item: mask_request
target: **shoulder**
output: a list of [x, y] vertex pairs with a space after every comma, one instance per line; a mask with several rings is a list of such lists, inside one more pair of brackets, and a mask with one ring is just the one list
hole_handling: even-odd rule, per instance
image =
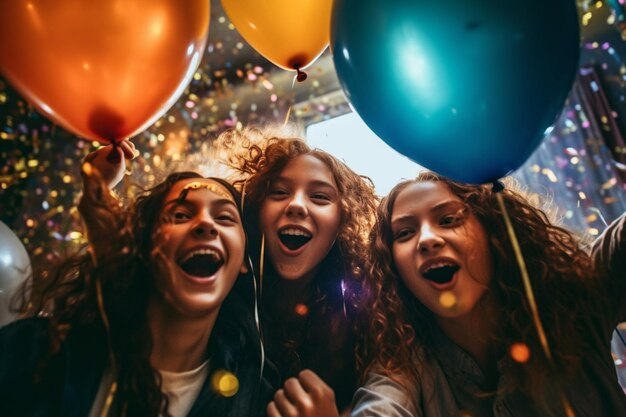
[[10, 323], [0, 328], [0, 351], [4, 353], [13, 350], [19, 351], [32, 344], [41, 341], [45, 338], [49, 337], [51, 333], [51, 323], [47, 318], [36, 317], [18, 320]]
[[420, 397], [421, 388], [417, 386], [409, 388], [409, 384], [402, 384], [392, 379], [388, 376], [379, 368], [375, 369], [370, 372], [364, 385], [357, 390], [353, 401], [354, 407], [351, 416], [354, 417], [378, 416], [399, 417], [415, 417], [421, 415], [415, 406], [416, 399]]

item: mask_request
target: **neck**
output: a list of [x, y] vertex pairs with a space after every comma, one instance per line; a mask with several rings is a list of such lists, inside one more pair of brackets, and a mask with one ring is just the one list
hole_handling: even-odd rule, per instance
[[500, 327], [494, 317], [498, 317], [496, 309], [493, 304], [485, 296], [477, 306], [470, 312], [464, 316], [451, 319], [438, 317], [437, 322], [444, 334], [458, 346], [467, 352], [477, 363], [482, 370], [488, 380], [493, 376], [497, 374], [497, 365], [501, 353], [495, 341]]
[[154, 298], [150, 301], [147, 311], [150, 329], [153, 341], [153, 345], [150, 357], [151, 365], [157, 369], [172, 372], [181, 372], [194, 369], [201, 365], [207, 358], [208, 343], [216, 320], [219, 309], [201, 317], [191, 317], [171, 308], [162, 299]]

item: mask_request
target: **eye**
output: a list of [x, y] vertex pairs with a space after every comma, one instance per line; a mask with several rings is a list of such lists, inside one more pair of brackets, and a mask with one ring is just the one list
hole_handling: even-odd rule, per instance
[[319, 201], [330, 202], [331, 200], [330, 196], [324, 193], [319, 193], [319, 192], [311, 195], [311, 199]]
[[220, 213], [214, 218], [218, 221], [222, 222], [237, 223], [237, 217], [235, 216], [231, 213], [227, 212], [222, 212], [224, 213]]
[[400, 241], [400, 242], [408, 240], [413, 236], [415, 232], [413, 229], [409, 228], [404, 228], [399, 230], [394, 233], [393, 237], [395, 241]]
[[444, 227], [455, 227], [463, 224], [466, 216], [465, 209], [461, 209], [453, 213], [442, 216], [439, 222], [440, 225]]
[[275, 199], [279, 199], [288, 196], [288, 192], [286, 189], [280, 188], [271, 188], [268, 193], [268, 197], [269, 196]]
[[172, 213], [171, 213], [170, 217], [174, 222], [178, 222], [188, 220], [191, 218], [191, 215], [186, 211], [181, 210], [177, 210]]

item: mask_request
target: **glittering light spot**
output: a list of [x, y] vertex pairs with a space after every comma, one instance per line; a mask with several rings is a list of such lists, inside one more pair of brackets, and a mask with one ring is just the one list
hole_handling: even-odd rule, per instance
[[237, 392], [239, 387], [239, 383], [237, 377], [233, 374], [227, 371], [223, 370], [218, 370], [212, 375], [211, 380], [211, 385], [213, 389], [216, 393], [225, 397], [230, 397], [234, 396]]
[[552, 170], [548, 168], [544, 168], [542, 171], [543, 174], [547, 176], [550, 181], [554, 183], [558, 182], [558, 180], [556, 176]]
[[602, 184], [601, 188], [604, 190], [607, 190], [613, 187], [617, 184], [617, 179], [614, 177], [613, 177], [609, 179], [609, 180]]
[[580, 161], [578, 157], [572, 157], [570, 161], [573, 165], [575, 165]]
[[77, 231], [73, 231], [69, 233], [68, 237], [72, 240], [76, 240], [82, 238], [83, 234]]
[[603, 2], [602, 1], [598, 1], [595, 3], [595, 7], [597, 8], [601, 8], [603, 6]]
[[439, 301], [442, 306], [443, 307], [447, 309], [451, 309], [455, 307], [457, 302], [457, 298], [456, 297], [452, 292], [448, 291], [444, 291], [439, 297]]
[[27, 165], [28, 167], [33, 168], [38, 166], [39, 162], [38, 160], [34, 160], [30, 159], [32, 160], [28, 160]]
[[71, 183], [72, 181], [72, 179], [70, 175], [64, 175], [62, 179], [63, 182], [67, 184]]
[[300, 304], [302, 303], [295, 305], [295, 313], [300, 316], [304, 316], [308, 315], [309, 310], [307, 306], [304, 304]]
[[196, 72], [193, 77], [193, 79], [197, 81], [201, 80], [202, 76], [200, 72]]
[[93, 167], [92, 166], [89, 162], [85, 162], [82, 166], [82, 170], [84, 174], [88, 176], [92, 175], [93, 171]]
[[530, 357], [530, 351], [527, 345], [523, 343], [515, 343], [511, 345], [509, 352], [512, 359], [520, 363], [524, 363], [528, 361]]
[[623, 362], [620, 358], [616, 358], [614, 362], [616, 366], [619, 366], [623, 364]]
[[586, 12], [582, 17], [582, 22], [583, 26], [587, 26], [588, 25], [591, 18], [592, 18], [592, 13], [590, 12]]
[[580, 191], [578, 194], [580, 199], [583, 200], [587, 199], [586, 198], [586, 196], [584, 192]]
[[593, 236], [596, 236], [600, 234], [598, 233], [600, 233], [598, 229], [594, 228], [589, 228], [588, 231], [589, 234]]
[[30, 228], [34, 227], [35, 223], [33, 219], [27, 219], [26, 221], [26, 225], [29, 229]]

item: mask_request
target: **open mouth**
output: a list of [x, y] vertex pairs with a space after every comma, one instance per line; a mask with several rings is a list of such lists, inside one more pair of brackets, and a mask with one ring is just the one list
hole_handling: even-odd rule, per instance
[[450, 264], [444, 265], [436, 265], [427, 269], [422, 275], [426, 279], [430, 281], [434, 282], [438, 284], [444, 284], [448, 283], [453, 280], [454, 275], [460, 268], [459, 266]]
[[277, 234], [282, 244], [290, 250], [296, 250], [303, 246], [311, 240], [312, 236], [310, 233], [300, 229], [292, 228], [287, 228], [282, 230]]
[[181, 269], [186, 273], [192, 276], [204, 278], [214, 275], [224, 263], [224, 261], [220, 254], [215, 251], [208, 249], [202, 249], [189, 253], [181, 260], [178, 263]]

